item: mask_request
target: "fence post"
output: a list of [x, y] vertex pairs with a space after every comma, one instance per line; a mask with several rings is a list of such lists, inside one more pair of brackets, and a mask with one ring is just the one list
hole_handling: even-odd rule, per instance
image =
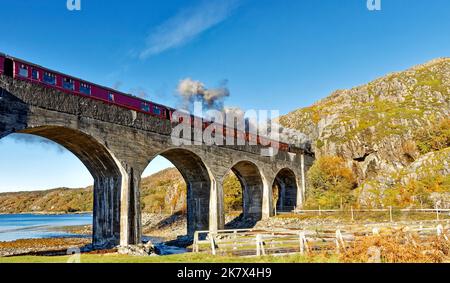
[[198, 253], [199, 252], [198, 241], [198, 231], [195, 231], [194, 234], [194, 242], [193, 247], [194, 253]]
[[300, 253], [303, 254], [307, 251], [309, 250], [308, 244], [306, 238], [305, 233], [304, 231], [300, 231], [299, 235], [299, 239]]
[[354, 221], [354, 213], [353, 206], [351, 206], [351, 220]]
[[305, 249], [303, 240], [304, 236], [304, 232], [302, 230], [299, 234], [299, 244], [300, 252], [303, 256], [304, 252], [304, 248]]
[[444, 228], [442, 224], [439, 224], [436, 229], [437, 229], [437, 236], [440, 237], [442, 236], [446, 241], [449, 241], [449, 239], [445, 233]]
[[216, 255], [216, 249], [215, 244], [214, 233], [209, 233], [211, 247], [212, 251], [212, 255]]
[[319, 216], [321, 216], [321, 206], [319, 206]]
[[256, 237], [256, 255], [258, 256], [265, 255], [265, 251], [263, 245], [262, 237], [261, 234], [257, 234]]
[[379, 230], [377, 227], [374, 227], [372, 230], [372, 234], [373, 236], [377, 235], [378, 236], [380, 231]]
[[392, 224], [393, 220], [392, 206], [389, 207], [390, 221]]
[[436, 229], [437, 231], [437, 236], [441, 236], [443, 232], [443, 226], [440, 224], [439, 224]]
[[335, 234], [336, 236], [336, 249], [337, 253], [340, 253], [340, 248], [341, 246], [344, 251], [345, 249], [345, 244], [340, 230], [338, 229]]
[[441, 220], [439, 218], [439, 212], [438, 205], [436, 205], [436, 217], [437, 221]]

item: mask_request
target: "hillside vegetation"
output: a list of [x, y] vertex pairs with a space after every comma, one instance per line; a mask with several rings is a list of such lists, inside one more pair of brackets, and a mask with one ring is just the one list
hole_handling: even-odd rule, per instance
[[[309, 107], [297, 110], [279, 119], [282, 125], [304, 132], [314, 141], [313, 145], [318, 161], [323, 163], [330, 157], [337, 156], [345, 161], [344, 166], [352, 170], [356, 178], [358, 187], [353, 194], [358, 197], [358, 205], [369, 206], [382, 206], [391, 205], [407, 207], [421, 205], [440, 205], [449, 206], [450, 180], [449, 160], [450, 132], [450, 58], [440, 58], [412, 68], [408, 70], [391, 74], [364, 85], [348, 90], [338, 90], [326, 98]], [[314, 176], [310, 176], [310, 181], [314, 186]]]
[[[60, 188], [48, 190], [28, 192], [6, 193], [0, 193], [0, 213], [23, 213], [30, 212], [39, 213], [43, 212], [60, 213], [91, 212], [93, 205], [93, 196], [92, 185], [91, 187], [76, 189]], [[180, 211], [185, 213], [186, 207], [186, 185], [181, 175], [177, 169], [173, 168], [169, 168], [142, 179], [141, 184], [141, 206], [143, 212], [152, 213], [172, 213]], [[225, 197], [225, 207], [227, 211], [239, 210], [242, 206], [242, 192], [239, 181], [234, 174], [229, 174], [225, 179], [224, 183]]]

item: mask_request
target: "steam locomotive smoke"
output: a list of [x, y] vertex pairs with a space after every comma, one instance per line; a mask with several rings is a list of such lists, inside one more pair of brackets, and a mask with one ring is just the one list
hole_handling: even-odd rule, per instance
[[280, 141], [295, 145], [301, 148], [310, 148], [310, 140], [306, 135], [296, 130], [283, 127], [272, 120], [263, 121], [252, 119], [246, 116], [245, 111], [238, 107], [224, 107], [224, 100], [231, 95], [227, 85], [227, 81], [225, 80], [220, 87], [213, 89], [207, 89], [203, 83], [199, 81], [195, 81], [190, 78], [187, 78], [180, 81], [177, 90], [184, 103], [184, 107], [191, 107], [194, 102], [200, 101], [208, 109], [214, 109], [222, 112], [225, 117], [224, 121], [228, 127], [238, 127], [238, 123], [243, 123], [245, 131], [260, 129], [267, 129], [268, 134], [272, 132], [272, 125], [277, 129]]
[[201, 101], [208, 109], [212, 109], [223, 110], [223, 101], [225, 98], [230, 96], [230, 92], [226, 85], [227, 85], [227, 80], [223, 81], [220, 87], [213, 89], [207, 89], [203, 83], [199, 81], [195, 81], [190, 78], [185, 79], [181, 80], [177, 88], [178, 92], [183, 99], [186, 104], [191, 104], [196, 101]]
[[148, 94], [146, 90], [145, 89], [141, 87], [136, 87], [138, 88], [134, 88], [130, 90], [131, 94], [133, 94], [133, 95], [143, 99], [147, 99], [148, 98]]

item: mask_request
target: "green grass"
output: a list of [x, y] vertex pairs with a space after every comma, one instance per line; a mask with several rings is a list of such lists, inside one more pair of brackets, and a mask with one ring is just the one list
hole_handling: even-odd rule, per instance
[[[83, 263], [180, 263], [262, 263], [320, 263], [318, 262], [334, 263], [338, 262], [338, 258], [334, 256], [313, 255], [309, 256], [296, 255], [284, 256], [271, 256], [244, 258], [240, 257], [226, 257], [201, 254], [186, 253], [177, 255], [161, 256], [136, 257], [124, 255], [111, 254], [103, 255], [81, 255], [80, 262]], [[70, 256], [19, 256], [15, 257], [0, 257], [0, 263], [64, 263], [68, 262]]]

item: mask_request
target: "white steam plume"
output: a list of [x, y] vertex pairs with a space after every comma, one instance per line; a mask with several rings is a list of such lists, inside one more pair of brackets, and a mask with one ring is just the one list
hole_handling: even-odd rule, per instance
[[213, 89], [207, 89], [203, 83], [199, 81], [195, 81], [190, 78], [187, 78], [180, 81], [177, 90], [180, 95], [183, 99], [185, 103], [190, 104], [196, 101], [201, 101], [208, 109], [212, 109], [223, 110], [223, 100], [231, 95], [226, 85], [227, 81], [223, 81], [220, 87]]

